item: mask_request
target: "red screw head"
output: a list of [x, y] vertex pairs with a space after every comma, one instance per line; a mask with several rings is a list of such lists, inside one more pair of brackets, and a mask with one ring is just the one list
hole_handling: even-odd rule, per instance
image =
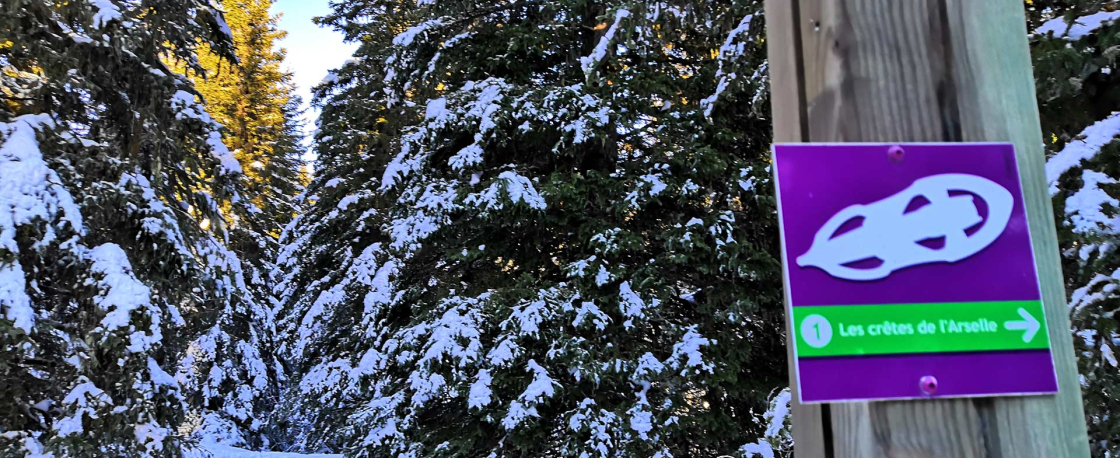
[[888, 156], [891, 161], [896, 162], [900, 162], [903, 160], [905, 153], [904, 149], [900, 146], [894, 145], [896, 146], [891, 146], [888, 150]]
[[921, 391], [928, 396], [932, 396], [936, 395], [938, 388], [938, 384], [937, 379], [933, 376], [922, 376], [919, 383]]

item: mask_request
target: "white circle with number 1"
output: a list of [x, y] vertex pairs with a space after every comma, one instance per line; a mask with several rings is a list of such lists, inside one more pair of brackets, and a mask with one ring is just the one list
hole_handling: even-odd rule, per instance
[[829, 321], [823, 316], [814, 314], [809, 316], [804, 319], [800, 327], [801, 334], [804, 341], [813, 348], [821, 348], [827, 345], [831, 340], [833, 332]]

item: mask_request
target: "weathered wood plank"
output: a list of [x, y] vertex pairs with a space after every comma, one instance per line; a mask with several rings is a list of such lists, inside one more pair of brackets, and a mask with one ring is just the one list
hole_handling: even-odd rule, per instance
[[[797, 456], [823, 456], [827, 448], [838, 457], [1087, 457], [1088, 449], [1050, 203], [1042, 170], [1044, 161], [1021, 1], [1017, 0], [769, 0], [767, 6], [776, 141], [1010, 141], [1016, 145], [1054, 350], [1062, 393], [1058, 396], [929, 401], [832, 404], [830, 419], [818, 420], [802, 406], [795, 413], [795, 435], [800, 412], [826, 431], [797, 439]], [[830, 448], [814, 442], [827, 437], [834, 439]]]
[[1070, 325], [1054, 223], [1052, 203], [1048, 193], [1044, 170], [1045, 159], [1033, 78], [1022, 2], [1011, 0], [993, 1], [947, 0], [948, 10], [960, 13], [951, 17], [955, 35], [961, 36], [955, 52], [959, 60], [977, 63], [968, 66], [975, 91], [960, 95], [974, 101], [974, 109], [963, 111], [964, 140], [1007, 141], [1015, 144], [1048, 326], [1057, 371], [1060, 392], [1057, 397], [1007, 398], [993, 404], [998, 449], [1002, 456], [1079, 457], [1089, 456], [1088, 441]]
[[888, 0], [805, 0], [800, 2], [807, 11], [816, 11], [816, 17], [803, 17], [802, 40], [806, 48], [817, 51], [805, 54], [814, 58], [804, 61], [810, 137], [812, 141], [949, 141], [960, 139], [951, 128], [957, 117], [953, 104], [940, 102], [952, 99], [952, 81], [946, 71], [946, 31], [940, 20], [938, 9], [939, 0], [910, 0], [903, 2]]
[[797, 3], [786, 0], [766, 0], [765, 7], [767, 34], [766, 38], [771, 86], [772, 114], [775, 142], [802, 142], [808, 140], [804, 116], [806, 103], [803, 92], [800, 49], [800, 35], [797, 31], [798, 18]]
[[[960, 137], [950, 130], [956, 115], [950, 105], [943, 104], [944, 92], [953, 89], [944, 69], [946, 50], [945, 30], [939, 19], [936, 0], [918, 0], [899, 2], [891, 0], [811, 1], [801, 1], [806, 11], [814, 11], [816, 15], [803, 17], [802, 39], [808, 52], [804, 63], [810, 140], [820, 142], [952, 141]], [[953, 417], [979, 418], [979, 414], [968, 400], [940, 400], [927, 402], [846, 403], [832, 405], [832, 432], [836, 457], [965, 457], [984, 456], [984, 444], [971, 429], [975, 422], [959, 422]]]
[[[771, 78], [787, 82], [800, 80], [800, 57], [798, 52], [800, 35], [796, 32], [797, 16], [796, 3], [785, 0], [766, 0], [766, 8], [768, 57]], [[792, 433], [796, 444], [798, 458], [826, 458], [822, 408], [817, 405], [804, 405], [799, 403], [792, 346], [787, 342], [791, 393]], [[781, 104], [773, 104], [774, 142], [800, 142], [806, 140], [807, 130], [804, 120], [805, 104], [800, 83], [772, 85], [772, 100], [783, 100]], [[786, 315], [787, 341], [790, 335], [790, 317]]]

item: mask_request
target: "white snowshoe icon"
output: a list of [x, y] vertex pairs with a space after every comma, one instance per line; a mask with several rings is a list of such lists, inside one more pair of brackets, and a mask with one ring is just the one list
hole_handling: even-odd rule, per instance
[[[903, 268], [935, 262], [957, 262], [975, 254], [992, 244], [1004, 231], [1009, 221], [1014, 203], [1012, 195], [1007, 189], [988, 179], [968, 174], [941, 174], [921, 178], [905, 189], [891, 196], [873, 203], [851, 205], [832, 216], [816, 233], [810, 249], [795, 260], [799, 267], [818, 267], [837, 279], [868, 281], [882, 279]], [[982, 218], [972, 196], [982, 198], [988, 209], [987, 218]], [[837, 235], [843, 225], [861, 217], [862, 225]], [[852, 265], [874, 259], [882, 261], [877, 266], [860, 268]], [[928, 203], [918, 208], [907, 210], [916, 198], [924, 198]], [[933, 248], [919, 242], [943, 239], [943, 246]], [[950, 191], [964, 191], [973, 195], [949, 195]], [[983, 223], [970, 235], [968, 231]]]

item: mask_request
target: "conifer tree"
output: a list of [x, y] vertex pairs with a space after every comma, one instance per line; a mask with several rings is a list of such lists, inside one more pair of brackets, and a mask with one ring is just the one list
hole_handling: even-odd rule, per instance
[[1120, 308], [1120, 254], [1116, 251], [1120, 243], [1120, 152], [1120, 80], [1115, 72], [1120, 51], [1120, 13], [1111, 2], [1077, 0], [1073, 1], [1037, 1], [1028, 7], [1028, 17], [1043, 133], [1049, 154], [1046, 170], [1055, 207], [1059, 239], [1074, 331], [1092, 454], [1096, 457], [1116, 456], [1120, 451], [1120, 407], [1116, 402], [1120, 387], [1116, 349], [1120, 344], [1120, 325], [1115, 314]]
[[572, 0], [541, 2], [364, 0], [338, 3], [325, 21], [362, 43], [354, 58], [316, 90], [321, 107], [317, 176], [307, 190], [308, 211], [289, 225], [280, 257], [283, 352], [294, 367], [289, 420], [298, 446], [346, 450], [351, 456], [711, 456], [751, 452], [769, 428], [754, 421], [786, 374], [773, 196], [768, 171], [769, 142], [761, 2], [588, 2]]
[[232, 38], [219, 10], [205, 0], [85, 1], [18, 0], [6, 3], [0, 16], [0, 98], [0, 332], [0, 447], [6, 456], [85, 456], [178, 457], [190, 444], [177, 432], [184, 413], [180, 383], [168, 373], [194, 332], [195, 318], [226, 308], [246, 287], [239, 258], [224, 245], [228, 235], [225, 211], [246, 211], [239, 193], [241, 166], [220, 140], [219, 127], [205, 112], [192, 85], [161, 62], [161, 57], [176, 60], [192, 72], [203, 71], [194, 54], [197, 43], [205, 43], [213, 53], [232, 58]]
[[245, 202], [232, 206], [227, 218], [230, 231], [228, 245], [245, 263], [247, 290], [218, 313], [216, 320], [200, 317], [200, 322], [213, 325], [192, 343], [179, 371], [195, 418], [195, 435], [235, 446], [269, 448], [268, 415], [277, 400], [282, 369], [272, 350], [275, 332], [270, 278], [280, 229], [294, 214], [293, 198], [302, 188], [302, 129], [299, 97], [295, 96], [290, 74], [280, 70], [285, 53], [275, 42], [285, 36], [269, 11], [273, 0], [227, 0], [223, 2], [235, 47], [236, 60], [213, 52], [203, 43], [196, 51], [203, 73], [189, 73], [206, 102], [206, 111], [224, 128], [222, 140], [242, 165]]
[[278, 238], [280, 230], [294, 215], [291, 198], [299, 193], [302, 146], [302, 135], [299, 124], [299, 105], [290, 73], [281, 69], [286, 52], [276, 43], [287, 35], [278, 28], [278, 16], [269, 13], [274, 0], [224, 0], [222, 4], [234, 38], [237, 60], [231, 61], [211, 52], [203, 43], [198, 50], [199, 61], [206, 72], [192, 77], [201, 95], [206, 99], [208, 113], [224, 127], [223, 141], [236, 156], [244, 169], [248, 189], [246, 193], [263, 213], [259, 219], [267, 223], [266, 235]]

